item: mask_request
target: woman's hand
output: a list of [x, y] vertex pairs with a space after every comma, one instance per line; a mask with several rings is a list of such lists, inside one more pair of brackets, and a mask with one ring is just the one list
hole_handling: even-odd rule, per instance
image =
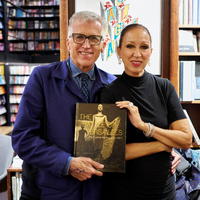
[[140, 116], [140, 114], [137, 106], [135, 106], [132, 102], [128, 101], [118, 101], [117, 103], [116, 101], [116, 106], [120, 108], [124, 108], [128, 109], [129, 113], [128, 111], [129, 120], [131, 121], [132, 125], [139, 129], [143, 131], [147, 131], [145, 130], [148, 129], [145, 124], [142, 120]]

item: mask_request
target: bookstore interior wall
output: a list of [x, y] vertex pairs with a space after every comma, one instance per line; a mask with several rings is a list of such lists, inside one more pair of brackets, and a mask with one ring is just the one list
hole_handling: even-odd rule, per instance
[[0, 0], [0, 63], [1, 61], [0, 70], [0, 125], [12, 125], [14, 122], [18, 111], [18, 107], [24, 87], [32, 70], [36, 65], [58, 61], [60, 57], [59, 23], [59, 0], [14, 0], [10, 1], [4, 0]]

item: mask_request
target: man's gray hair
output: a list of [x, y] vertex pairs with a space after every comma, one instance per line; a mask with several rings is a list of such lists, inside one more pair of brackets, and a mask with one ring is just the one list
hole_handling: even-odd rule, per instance
[[72, 33], [72, 27], [74, 23], [79, 22], [80, 22], [80, 21], [84, 23], [85, 22], [97, 22], [95, 21], [99, 22], [102, 26], [102, 35], [103, 33], [103, 32], [106, 28], [106, 24], [103, 18], [99, 15], [93, 12], [89, 11], [79, 11], [81, 12], [77, 12], [72, 15], [69, 21], [68, 32], [68, 38]]

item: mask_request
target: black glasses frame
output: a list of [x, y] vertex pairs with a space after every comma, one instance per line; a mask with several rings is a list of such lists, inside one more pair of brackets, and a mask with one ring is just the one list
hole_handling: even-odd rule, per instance
[[[87, 38], [88, 40], [90, 44], [90, 45], [95, 46], [95, 45], [99, 45], [102, 39], [102, 36], [98, 35], [91, 35], [87, 36], [83, 34], [77, 33], [71, 33], [73, 34], [69, 37], [72, 37], [74, 42], [74, 43], [79, 44], [83, 44]], [[77, 41], [76, 37], [79, 36], [83, 37], [83, 40], [81, 41]], [[92, 39], [94, 39], [95, 36], [97, 40], [96, 41], [95, 43]]]

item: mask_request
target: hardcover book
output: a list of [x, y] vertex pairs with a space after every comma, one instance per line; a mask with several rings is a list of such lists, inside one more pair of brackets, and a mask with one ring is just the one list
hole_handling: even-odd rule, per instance
[[77, 103], [76, 106], [75, 132], [74, 145], [74, 155], [77, 157], [81, 156], [85, 157], [89, 157], [98, 162], [105, 165], [104, 166], [103, 172], [125, 172], [125, 155], [126, 133], [127, 109], [120, 109], [114, 104], [108, 104], [86, 103]]

